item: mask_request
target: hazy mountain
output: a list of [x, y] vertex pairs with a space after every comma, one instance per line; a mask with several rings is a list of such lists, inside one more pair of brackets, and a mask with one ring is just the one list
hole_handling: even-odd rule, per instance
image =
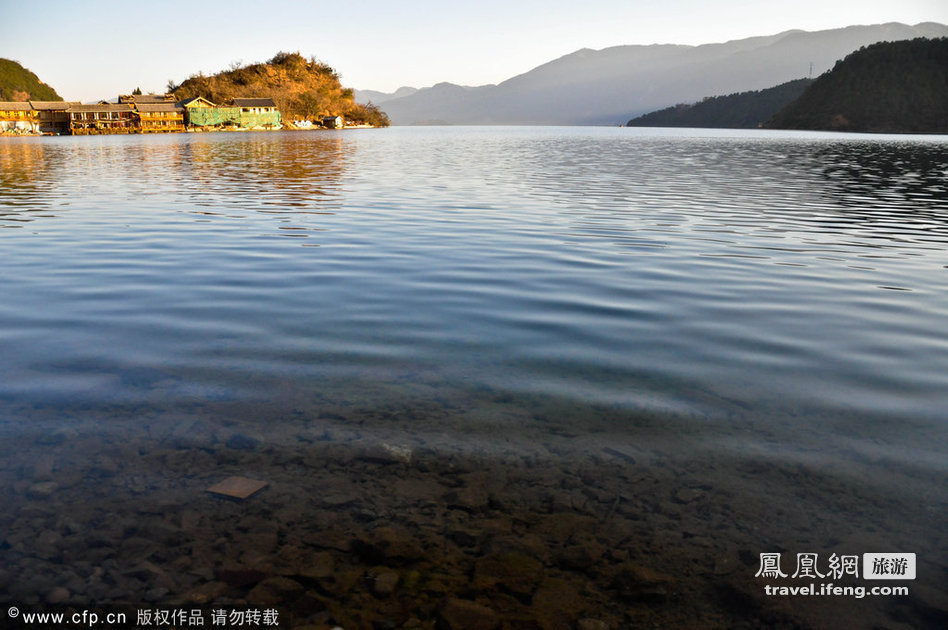
[[948, 38], [876, 43], [854, 52], [838, 63], [832, 71], [821, 76], [798, 98], [780, 111], [767, 126], [774, 128], [883, 132], [930, 132], [945, 133], [948, 129]]
[[768, 122], [776, 113], [799, 97], [814, 80], [807, 78], [791, 81], [765, 90], [741, 92], [724, 96], [707, 97], [694, 104], [681, 104], [653, 112], [628, 121], [627, 126], [652, 127], [729, 128], [757, 128]]
[[388, 93], [372, 90], [355, 90], [354, 94], [356, 102], [364, 104], [372, 103], [377, 105], [390, 100], [410, 95], [419, 89], [412, 87], [404, 86], [399, 88], [393, 93]]
[[493, 86], [470, 88], [444, 83], [385, 101], [385, 110], [395, 124], [414, 124], [430, 121], [458, 124], [618, 124], [644, 113], [683, 102], [695, 102], [705, 96], [763, 89], [811, 74], [815, 77], [832, 68], [836, 61], [857, 49], [876, 42], [948, 36], [948, 26], [928, 22], [912, 26], [894, 23], [810, 32], [794, 30], [773, 35], [698, 46], [671, 45], [621, 46], [600, 50], [582, 49]]
[[462, 86], [444, 82], [428, 88], [420, 89], [410, 95], [385, 102], [386, 114], [390, 105], [394, 105], [402, 112], [406, 112], [399, 124], [452, 124], [505, 122], [501, 120], [493, 120], [490, 111], [495, 106], [492, 102], [497, 86], [491, 85], [476, 87]]

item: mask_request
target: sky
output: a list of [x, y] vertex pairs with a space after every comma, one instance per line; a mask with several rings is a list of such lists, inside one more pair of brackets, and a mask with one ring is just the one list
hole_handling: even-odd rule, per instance
[[[465, 85], [497, 83], [581, 48], [599, 49], [617, 45], [666, 43], [696, 45], [778, 33], [792, 29], [815, 31], [858, 24], [938, 22], [948, 24], [948, 0], [798, 0], [787, 2], [736, 0], [487, 0], [467, 4], [432, 0], [322, 2], [222, 0], [176, 3], [103, 0], [44, 0], [41, 14], [17, 0], [0, 0], [0, 56], [22, 63], [67, 100], [94, 101], [139, 89], [163, 93], [170, 80], [177, 83], [200, 71], [210, 75], [233, 65], [265, 61], [281, 51], [299, 52], [327, 63], [340, 72], [344, 86], [390, 92], [401, 86], [425, 87], [444, 81]], [[21, 13], [24, 19], [6, 19]]]

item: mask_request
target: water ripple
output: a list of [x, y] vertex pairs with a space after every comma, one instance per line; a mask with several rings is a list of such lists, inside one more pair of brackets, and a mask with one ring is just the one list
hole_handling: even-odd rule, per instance
[[561, 397], [637, 410], [662, 409], [712, 419], [739, 415], [766, 424], [781, 418], [856, 413], [938, 419], [948, 405], [948, 352], [943, 331], [948, 309], [944, 284], [948, 258], [948, 144], [945, 139], [750, 132], [683, 132], [624, 129], [393, 129], [361, 134], [196, 134], [143, 137], [0, 139], [0, 228], [4, 262], [0, 400], [84, 400], [89, 405], [138, 400], [153, 404], [267, 397], [270, 390], [295, 401], [329, 396], [322, 379], [366, 374], [399, 390], [421, 374], [441, 387]]

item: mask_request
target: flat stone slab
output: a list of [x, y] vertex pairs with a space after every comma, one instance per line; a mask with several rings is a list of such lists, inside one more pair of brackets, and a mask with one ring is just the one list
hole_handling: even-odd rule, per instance
[[208, 488], [207, 491], [213, 494], [243, 501], [268, 486], [268, 482], [237, 476], [232, 476]]
[[618, 448], [610, 447], [605, 447], [601, 450], [606, 453], [610, 455], [624, 460], [632, 464], [636, 463], [635, 459], [627, 450]]

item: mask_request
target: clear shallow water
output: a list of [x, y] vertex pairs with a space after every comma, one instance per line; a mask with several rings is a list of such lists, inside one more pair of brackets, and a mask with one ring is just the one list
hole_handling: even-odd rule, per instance
[[[643, 602], [625, 602], [611, 571], [640, 564], [675, 577], [670, 600], [645, 605], [665, 627], [942, 627], [945, 607], [948, 409], [948, 138], [590, 128], [400, 128], [359, 132], [0, 139], [0, 600], [34, 606], [64, 583], [77, 604], [166, 601], [219, 575], [222, 562], [260, 563], [260, 528], [273, 533], [267, 562], [283, 563], [306, 548], [331, 549], [339, 565], [375, 571], [336, 544], [396, 524], [432, 553], [420, 563], [453, 568], [462, 586], [482, 553], [510, 546], [548, 566], [560, 548], [574, 543], [622, 554], [576, 573], [549, 568], [595, 598], [588, 614], [641, 615]], [[789, 565], [795, 553], [917, 552], [919, 577], [908, 598], [775, 600], [763, 596], [757, 554], [778, 550]], [[234, 473], [268, 481], [269, 489], [240, 505], [209, 498], [207, 488]], [[461, 549], [451, 541], [457, 527], [491, 541]], [[345, 604], [359, 611], [379, 599], [355, 588]], [[767, 615], [792, 604], [795, 618], [782, 626]], [[165, 573], [160, 581], [140, 566], [144, 557]], [[569, 536], [560, 528], [579, 518], [587, 525]], [[510, 521], [510, 536], [488, 533]]]
[[844, 460], [898, 463], [925, 474], [945, 474], [948, 400], [948, 140], [942, 137], [889, 137], [786, 133], [567, 128], [398, 128], [368, 132], [148, 136], [0, 140], [0, 347], [0, 423], [9, 435], [73, 418], [95, 418], [105, 432], [110, 423], [181, 414], [253, 424], [314, 413], [340, 403], [359, 406], [371, 424], [398, 406], [398, 426], [409, 432], [483, 431], [507, 437], [548, 422], [580, 436], [588, 429], [634, 440], [646, 433], [673, 441], [687, 437], [713, 452], [762, 452], [815, 465]]

